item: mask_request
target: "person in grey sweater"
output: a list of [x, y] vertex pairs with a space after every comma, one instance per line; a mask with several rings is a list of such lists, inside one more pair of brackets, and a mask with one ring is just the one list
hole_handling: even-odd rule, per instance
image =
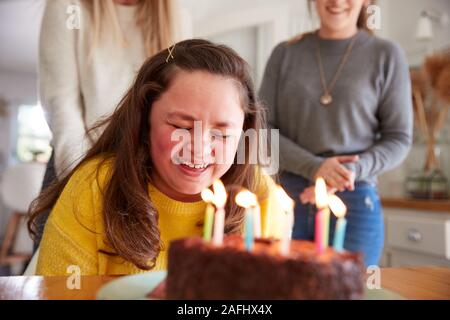
[[[405, 159], [412, 144], [413, 119], [409, 71], [403, 51], [397, 44], [374, 36], [358, 24], [368, 2], [363, 0], [345, 1], [316, 0], [317, 9], [321, 22], [320, 30], [280, 44], [273, 51], [267, 65], [260, 91], [260, 98], [267, 108], [270, 125], [280, 131], [280, 166], [283, 171], [280, 178], [283, 185], [297, 202], [293, 238], [300, 239], [312, 239], [314, 234], [314, 208], [311, 204], [314, 200], [313, 183], [318, 176], [324, 178], [330, 191], [342, 198], [348, 209], [347, 219], [348, 223], [344, 246], [346, 250], [364, 252], [366, 266], [377, 264], [382, 252], [384, 234], [382, 211], [376, 187], [377, 175], [398, 165]], [[335, 217], [331, 218], [329, 239], [333, 239]]]

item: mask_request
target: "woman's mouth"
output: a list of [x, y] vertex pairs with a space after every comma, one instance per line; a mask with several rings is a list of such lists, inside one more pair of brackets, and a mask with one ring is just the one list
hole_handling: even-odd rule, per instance
[[327, 12], [334, 15], [338, 15], [344, 13], [345, 13], [350, 9], [346, 8], [338, 7], [327, 6], [326, 8]]
[[206, 171], [208, 170], [211, 165], [210, 163], [195, 164], [188, 162], [184, 161], [180, 161], [177, 167], [179, 167], [181, 172], [185, 174], [186, 175], [193, 177], [197, 177], [201, 175]]

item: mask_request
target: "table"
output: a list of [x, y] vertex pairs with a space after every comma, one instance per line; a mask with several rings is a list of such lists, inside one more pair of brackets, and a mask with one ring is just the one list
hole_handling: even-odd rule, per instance
[[[68, 290], [66, 285], [67, 277], [15, 276], [17, 277], [0, 277], [0, 300], [9, 299], [14, 299], [19, 300], [24, 299], [53, 300], [66, 299], [70, 300], [77, 299], [95, 299], [96, 292], [105, 284], [118, 277], [112, 276], [83, 276], [81, 280], [81, 290]], [[450, 268], [432, 267], [416, 267], [412, 268], [389, 268], [381, 269], [381, 286], [398, 293], [408, 299], [445, 299], [450, 300]]]

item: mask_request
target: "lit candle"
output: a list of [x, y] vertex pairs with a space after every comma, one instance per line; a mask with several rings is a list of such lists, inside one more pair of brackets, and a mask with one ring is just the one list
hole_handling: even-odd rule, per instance
[[254, 194], [247, 190], [244, 190], [239, 192], [236, 196], [235, 200], [237, 204], [245, 209], [244, 233], [245, 243], [245, 248], [249, 251], [253, 248], [254, 242], [254, 221], [255, 209], [257, 205], [257, 199]]
[[343, 247], [344, 243], [346, 226], [347, 222], [345, 216], [347, 209], [345, 205], [340, 198], [335, 195], [331, 195], [329, 198], [329, 205], [331, 210], [337, 218], [333, 242], [333, 246], [335, 250], [339, 252], [344, 250]]
[[214, 226], [213, 239], [212, 241], [214, 245], [218, 246], [223, 244], [224, 230], [225, 216], [225, 212], [224, 207], [226, 203], [227, 197], [226, 191], [224, 185], [220, 180], [216, 180], [213, 184], [214, 195], [213, 202], [217, 209], [215, 215], [214, 222]]
[[321, 253], [328, 245], [329, 221], [328, 197], [326, 185], [324, 179], [319, 177], [316, 181], [315, 188], [315, 196], [316, 204], [318, 211], [316, 215], [315, 224], [315, 240], [317, 252]]
[[254, 229], [254, 237], [257, 238], [261, 238], [261, 218], [260, 207], [255, 196], [256, 201], [256, 205], [253, 208], [254, 216], [253, 220], [254, 224], [253, 223]]
[[282, 210], [286, 213], [284, 226], [283, 235], [281, 240], [280, 253], [285, 256], [289, 254], [292, 234], [292, 230], [294, 222], [294, 209], [295, 203], [287, 194], [281, 186], [277, 186], [276, 191], [277, 197]]
[[214, 195], [212, 191], [210, 189], [206, 189], [202, 191], [201, 196], [203, 200], [207, 203], [205, 213], [204, 223], [203, 234], [203, 239], [208, 242], [212, 241], [211, 240], [212, 234], [212, 229], [214, 217], [214, 208], [212, 204], [213, 198], [214, 200]]

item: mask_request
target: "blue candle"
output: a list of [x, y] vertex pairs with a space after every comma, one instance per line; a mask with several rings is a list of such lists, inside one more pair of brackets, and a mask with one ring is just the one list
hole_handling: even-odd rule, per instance
[[331, 195], [329, 198], [329, 206], [332, 212], [336, 215], [337, 219], [334, 236], [333, 243], [333, 248], [338, 252], [344, 251], [344, 244], [346, 228], [347, 221], [344, 217], [346, 213], [347, 209], [342, 200], [335, 195]]
[[245, 223], [244, 227], [245, 227], [244, 231], [245, 235], [245, 246], [248, 251], [251, 251], [253, 247], [254, 241], [254, 232], [253, 227], [254, 229], [253, 220], [253, 209], [251, 208], [247, 208], [245, 212]]
[[347, 220], [343, 217], [337, 219], [335, 231], [334, 238], [333, 246], [335, 250], [339, 252], [343, 251], [343, 247], [344, 243], [345, 235]]
[[257, 199], [255, 195], [249, 191], [244, 189], [237, 194], [235, 200], [237, 204], [245, 209], [244, 218], [244, 236], [245, 248], [249, 251], [253, 249], [254, 243], [255, 228], [254, 224], [255, 216], [254, 218], [255, 211], [258, 205]]

